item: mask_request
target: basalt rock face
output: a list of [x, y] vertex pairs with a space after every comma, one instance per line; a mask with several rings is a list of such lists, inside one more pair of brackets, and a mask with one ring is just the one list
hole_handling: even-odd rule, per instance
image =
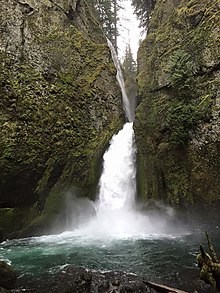
[[140, 48], [138, 56], [138, 86], [140, 102], [136, 112], [136, 119], [134, 124], [138, 154], [138, 182], [139, 194], [146, 199], [161, 199], [175, 206], [185, 207], [208, 206], [217, 206], [220, 199], [220, 69], [220, 0], [184, 0], [180, 1], [172, 0], [166, 1], [158, 0], [151, 18], [147, 36]]
[[106, 40], [99, 26], [85, 1], [64, 0], [60, 1], [52, 0], [2, 0], [1, 4], [0, 19], [0, 93], [1, 97], [0, 106], [0, 211], [0, 227], [6, 237], [8, 233], [17, 231], [31, 225], [26, 230], [25, 235], [42, 233], [42, 228], [46, 226], [45, 232], [50, 230], [50, 226], [56, 216], [65, 222], [65, 216], [62, 212], [65, 208], [65, 193], [94, 198], [101, 164], [102, 155], [109, 139], [121, 126], [124, 120], [121, 102], [121, 94], [115, 78], [116, 72]]

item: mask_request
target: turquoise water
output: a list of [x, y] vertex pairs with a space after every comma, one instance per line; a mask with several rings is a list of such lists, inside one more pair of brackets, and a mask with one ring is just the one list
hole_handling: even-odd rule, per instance
[[[152, 281], [161, 282], [168, 285], [177, 286], [182, 289], [189, 290], [201, 285], [198, 277], [199, 273], [196, 263], [195, 257], [198, 252], [198, 247], [200, 243], [205, 243], [205, 238], [204, 233], [197, 232], [197, 233], [179, 236], [164, 235], [132, 236], [109, 237], [105, 239], [85, 237], [73, 232], [65, 232], [59, 235], [54, 235], [14, 240], [3, 242], [0, 246], [0, 259], [6, 260], [12, 264], [20, 274], [19, 280], [19, 284], [26, 284], [29, 282], [37, 288], [37, 284], [32, 280], [38, 281], [53, 275], [68, 264], [104, 271], [109, 270], [117, 270], [135, 273], [139, 275], [146, 276], [148, 280]], [[218, 239], [214, 237], [214, 240]]]

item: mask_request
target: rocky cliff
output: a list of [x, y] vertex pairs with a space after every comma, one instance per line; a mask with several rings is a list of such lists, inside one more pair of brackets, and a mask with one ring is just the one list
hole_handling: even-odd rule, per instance
[[136, 119], [134, 124], [138, 153], [138, 184], [139, 194], [146, 199], [161, 199], [175, 206], [183, 207], [208, 206], [217, 206], [220, 199], [220, 0], [170, 0], [166, 1], [157, 0], [150, 21], [147, 37], [142, 43], [138, 56], [138, 86], [140, 102], [136, 112]]
[[115, 77], [116, 73], [106, 41], [101, 29], [93, 16], [86, 2], [82, 0], [2, 0], [0, 14], [0, 116], [0, 228], [4, 236], [19, 230], [24, 231], [19, 235], [33, 235], [50, 231], [56, 217], [61, 225], [65, 222], [65, 193], [94, 198], [101, 165], [101, 158], [107, 143], [112, 135], [121, 127], [124, 118], [122, 109], [120, 92]]

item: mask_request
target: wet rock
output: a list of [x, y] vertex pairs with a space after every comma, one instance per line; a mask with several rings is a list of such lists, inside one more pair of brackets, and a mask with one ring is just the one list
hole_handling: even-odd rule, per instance
[[10, 289], [14, 288], [16, 283], [17, 277], [15, 270], [9, 265], [5, 262], [4, 261], [0, 261], [0, 286], [4, 287], [2, 288]]
[[102, 284], [98, 285], [98, 293], [105, 292], [109, 290], [110, 286], [110, 285], [109, 281], [105, 281], [107, 280], [104, 281], [100, 283]]
[[148, 292], [148, 291], [145, 284], [143, 282], [139, 281], [132, 281], [130, 282], [129, 282], [122, 287], [120, 292], [122, 293], [137, 292]]
[[[62, 271], [60, 276], [59, 281], [64, 281], [62, 282], [66, 284], [64, 286], [68, 288], [68, 290], [73, 290], [68, 292], [72, 292], [78, 293], [82, 292], [87, 293], [91, 292], [91, 288], [92, 276], [91, 271], [88, 270], [83, 268], [68, 267], [66, 270]], [[62, 290], [65, 288], [60, 288], [57, 292], [67, 292], [65, 291], [59, 291]]]
[[[143, 292], [148, 292], [148, 287], [144, 283], [142, 278], [133, 274], [126, 273], [122, 272], [113, 272], [111, 271], [107, 272], [103, 272], [90, 270], [83, 268], [75, 268], [70, 266], [61, 272], [59, 279], [60, 284], [60, 280], [68, 286], [68, 291], [69, 289], [73, 290], [68, 292], [86, 292], [110, 293], [124, 293], [128, 292], [132, 293]], [[66, 292], [60, 287], [56, 285], [58, 291], [50, 291], [53, 292]]]
[[[52, 277], [48, 275], [39, 281], [28, 282], [32, 288], [36, 288], [36, 292], [41, 293], [105, 293], [139, 293], [137, 292], [145, 293], [149, 292], [149, 287], [143, 282], [145, 279], [141, 277], [136, 275], [123, 272], [114, 271], [103, 272], [91, 270], [81, 267], [66, 266], [64, 269]], [[25, 287], [25, 284], [19, 284], [23, 287]], [[13, 291], [14, 293], [21, 291]], [[34, 290], [29, 292], [35, 292]]]
[[[7, 291], [5, 292], [16, 293], [35, 293], [39, 292], [34, 289], [15, 289], [13, 290]], [[4, 293], [4, 291], [2, 292]], [[1, 290], [0, 292], [1, 293]]]
[[0, 293], [8, 293], [10, 292], [6, 289], [2, 287], [0, 287]]
[[0, 230], [0, 244], [4, 239], [3, 234], [3, 230], [1, 228]]

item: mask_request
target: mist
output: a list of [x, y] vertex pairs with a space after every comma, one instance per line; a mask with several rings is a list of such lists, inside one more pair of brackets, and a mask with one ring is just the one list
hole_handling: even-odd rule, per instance
[[141, 211], [139, 207], [134, 206], [131, 208], [125, 207], [115, 208], [115, 206], [111, 207], [101, 208], [99, 201], [95, 202], [90, 201], [89, 199], [77, 197], [69, 193], [66, 198], [66, 202], [67, 206], [66, 211], [66, 225], [65, 230], [70, 231], [76, 235], [102, 239], [109, 238], [113, 238], [117, 239], [124, 238], [131, 238], [138, 239], [136, 238], [161, 237], [175, 237], [179, 235], [187, 234], [189, 232], [184, 225], [179, 219], [174, 209], [159, 202], [154, 202], [154, 208], [149, 210]]
[[78, 235], [87, 236], [95, 238], [103, 238], [110, 237], [117, 238], [132, 237], [136, 238], [157, 237], [170, 237], [187, 233], [179, 219], [174, 209], [158, 201], [155, 202], [146, 209], [141, 206], [136, 204], [137, 200], [136, 187], [136, 151], [133, 127], [133, 123], [126, 123], [122, 129], [111, 139], [109, 148], [104, 155], [103, 160], [103, 171], [99, 183], [99, 188], [96, 201], [93, 202], [85, 198], [79, 198], [70, 193], [66, 195], [67, 200], [66, 207], [66, 230], [72, 231]]
[[87, 225], [96, 215], [96, 212], [95, 203], [85, 197], [80, 197], [75, 195], [73, 192], [69, 191], [65, 196], [66, 203], [64, 204], [66, 205], [65, 212], [65, 230], [73, 230], [78, 228], [83, 225]]

